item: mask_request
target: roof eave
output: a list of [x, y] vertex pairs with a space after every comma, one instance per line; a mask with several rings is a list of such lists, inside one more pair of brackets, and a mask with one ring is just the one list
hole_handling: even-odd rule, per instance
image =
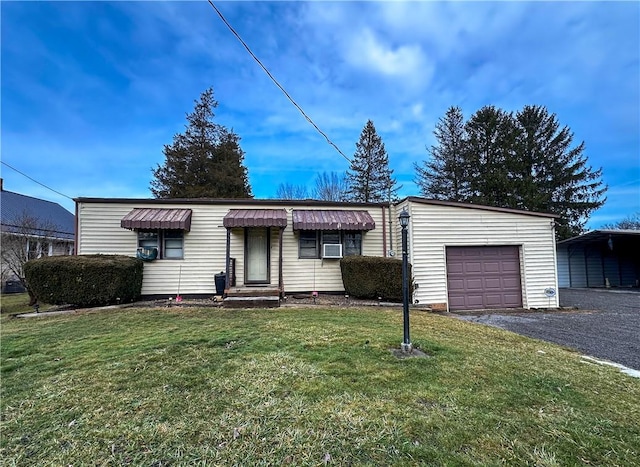
[[468, 209], [473, 209], [507, 213], [549, 218], [560, 218], [561, 216], [557, 214], [529, 211], [511, 208], [506, 208], [468, 203], [453, 201], [439, 200], [413, 196], [408, 196], [394, 203], [396, 205], [406, 202], [413, 202], [421, 204], [425, 204], [463, 208]]

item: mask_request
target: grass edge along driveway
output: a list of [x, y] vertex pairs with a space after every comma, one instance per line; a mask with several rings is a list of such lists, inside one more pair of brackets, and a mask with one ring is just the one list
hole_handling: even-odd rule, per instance
[[584, 363], [575, 352], [501, 330], [421, 312], [411, 314], [412, 341], [431, 356], [425, 359], [396, 359], [389, 350], [402, 342], [402, 316], [398, 310], [313, 308], [265, 310], [180, 309], [133, 309], [27, 320], [3, 318], [1, 333], [1, 424], [0, 453], [6, 465], [231, 465], [346, 465], [633, 465], [640, 456], [640, 382], [610, 368]]

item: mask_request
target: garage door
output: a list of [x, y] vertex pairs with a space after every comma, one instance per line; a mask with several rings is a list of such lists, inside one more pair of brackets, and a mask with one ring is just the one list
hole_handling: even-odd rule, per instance
[[449, 306], [450, 310], [484, 309], [499, 308], [517, 308], [522, 306], [522, 296], [520, 274], [519, 246], [493, 246], [491, 247], [446, 247]]

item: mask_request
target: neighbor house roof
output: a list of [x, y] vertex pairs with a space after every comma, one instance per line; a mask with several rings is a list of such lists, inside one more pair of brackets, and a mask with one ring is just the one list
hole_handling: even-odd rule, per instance
[[75, 237], [75, 216], [70, 212], [57, 203], [8, 191], [2, 190], [0, 196], [1, 227], [3, 232], [18, 232], [25, 228], [25, 218], [34, 219], [36, 227], [40, 230], [39, 234], [72, 241]]

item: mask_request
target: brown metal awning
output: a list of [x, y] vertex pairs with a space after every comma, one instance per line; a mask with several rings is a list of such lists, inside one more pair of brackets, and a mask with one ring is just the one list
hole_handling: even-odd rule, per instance
[[287, 223], [287, 215], [285, 209], [231, 209], [222, 221], [225, 228], [250, 227], [286, 227]]
[[129, 212], [121, 221], [121, 227], [132, 230], [137, 229], [172, 229], [190, 231], [192, 210], [190, 209], [170, 209], [148, 208], [136, 208]]
[[371, 216], [367, 211], [345, 210], [293, 210], [293, 230], [373, 230], [375, 227], [375, 222]]

